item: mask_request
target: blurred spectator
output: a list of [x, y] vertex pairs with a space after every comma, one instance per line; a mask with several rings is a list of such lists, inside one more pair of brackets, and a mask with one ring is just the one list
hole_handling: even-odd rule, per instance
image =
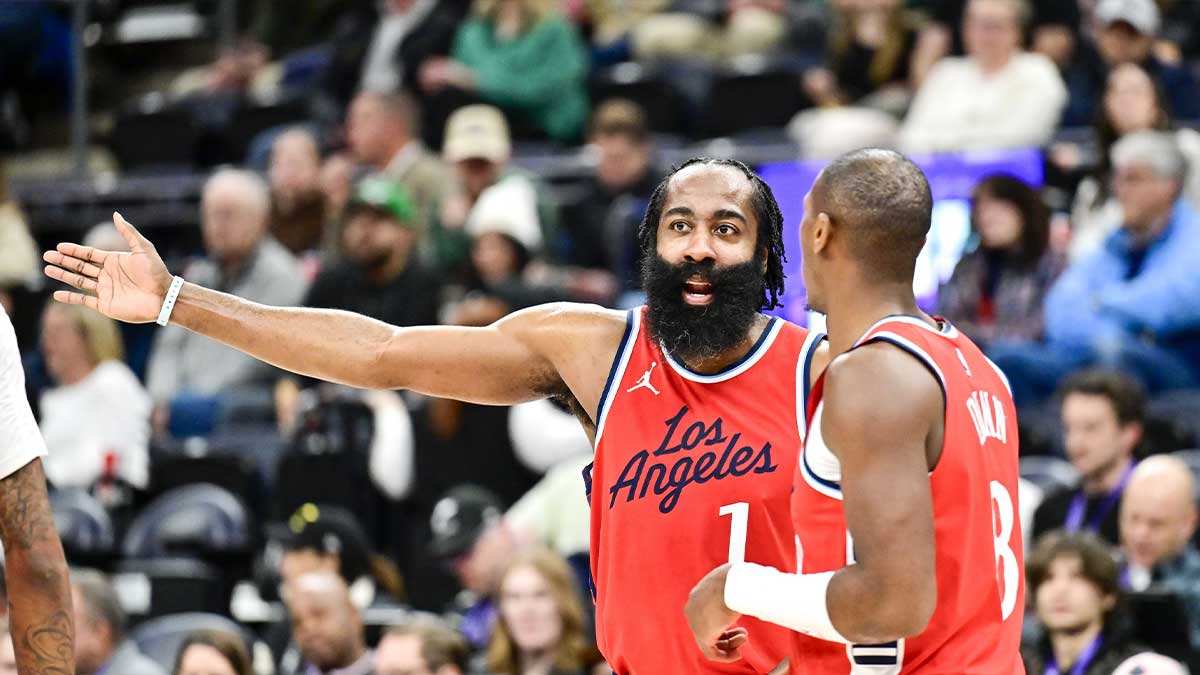
[[123, 361], [121, 339], [116, 323], [100, 314], [82, 307], [51, 302], [44, 309], [42, 325], [42, 348], [47, 369], [58, 386], [44, 391], [40, 404], [40, 428], [50, 453], [43, 462], [47, 478], [53, 485], [89, 487], [99, 480], [120, 480], [139, 489], [145, 489], [150, 481], [148, 447], [152, 404], [148, 393]]
[[305, 575], [315, 572], [331, 572], [339, 575], [348, 587], [356, 606], [363, 609], [374, 606], [397, 606], [403, 591], [401, 578], [391, 562], [373, 552], [368, 538], [355, 516], [345, 509], [328, 505], [304, 504], [288, 521], [289, 537], [283, 541], [284, 552], [280, 561], [280, 577], [285, 586]]
[[1191, 120], [1200, 117], [1200, 97], [1194, 79], [1186, 67], [1179, 64], [1177, 53], [1164, 60], [1161, 50], [1155, 50], [1155, 42], [1162, 25], [1159, 7], [1153, 0], [1100, 0], [1095, 6], [1095, 42], [1082, 44], [1078, 56], [1067, 71], [1070, 100], [1063, 120], [1066, 125], [1083, 125], [1091, 121], [1100, 106], [1109, 70], [1123, 63], [1135, 63], [1141, 65], [1165, 92], [1171, 113], [1179, 119]]
[[827, 107], [859, 103], [897, 112], [903, 111], [911, 94], [910, 64], [916, 40], [916, 25], [900, 0], [833, 0], [833, 22], [825, 64], [805, 71], [803, 83], [805, 92], [816, 105]]
[[71, 575], [75, 630], [75, 662], [77, 675], [166, 675], [162, 669], [139, 651], [135, 643], [126, 639], [127, 617], [111, 584], [105, 576], [95, 570], [73, 569]]
[[[202, 199], [202, 232], [208, 257], [189, 266], [182, 275], [189, 280], [254, 301], [272, 305], [296, 305], [304, 295], [306, 285], [297, 262], [277, 241], [267, 235], [270, 200], [267, 185], [255, 174], [241, 170], [223, 169], [214, 174], [206, 183]], [[181, 394], [214, 396], [231, 387], [254, 384], [268, 380], [273, 370], [258, 360], [176, 326], [162, 328], [150, 359], [147, 385], [156, 402], [166, 402]]]
[[382, 0], [378, 5], [378, 13], [365, 17], [346, 38], [335, 43], [330, 65], [323, 78], [325, 88], [343, 108], [357, 91], [366, 90], [384, 93], [416, 88], [417, 70], [421, 63], [434, 56], [445, 56], [450, 52], [457, 29], [467, 11], [468, 0]]
[[[441, 111], [449, 110], [474, 96], [503, 109], [513, 122], [519, 136], [543, 136], [566, 144], [579, 140], [588, 114], [588, 102], [585, 85], [588, 68], [587, 50], [574, 26], [539, 0], [475, 0], [473, 14], [460, 27], [455, 40], [451, 58], [431, 58], [421, 66], [419, 77], [424, 93], [442, 97]], [[445, 119], [443, 112], [435, 117]]]
[[970, 0], [965, 11], [962, 28], [966, 57], [946, 57], [935, 65], [921, 84], [901, 128], [900, 144], [908, 153], [1009, 148], [1043, 145], [1051, 137], [1066, 99], [1066, 91], [1055, 65], [1045, 56], [1022, 51], [1022, 29], [1029, 21], [1029, 7], [1023, 0]]
[[1042, 306], [1047, 291], [1062, 268], [1062, 260], [1049, 249], [1049, 212], [1037, 191], [1019, 179], [1008, 175], [996, 174], [983, 179], [975, 188], [971, 206], [971, 224], [977, 247], [960, 259], [951, 277], [938, 293], [939, 312], [973, 338], [984, 349], [995, 342], [1040, 340], [1043, 331]]
[[567, 259], [571, 264], [590, 269], [603, 269], [615, 274], [622, 290], [636, 286], [639, 252], [634, 234], [658, 181], [658, 172], [654, 160], [654, 145], [645, 111], [636, 103], [623, 99], [610, 99], [597, 107], [590, 123], [588, 142], [595, 159], [595, 173], [587, 177], [582, 194], [565, 209], [563, 223], [571, 242], [571, 251]]
[[431, 516], [432, 540], [429, 547], [432, 555], [449, 562], [464, 592], [458, 603], [461, 617], [460, 631], [474, 648], [484, 647], [492, 634], [496, 619], [495, 597], [502, 574], [516, 555], [517, 541], [509, 526], [504, 522], [502, 506], [498, 498], [487, 489], [473, 485], [460, 485], [452, 489], [436, 503]]
[[411, 195], [416, 207], [416, 217], [410, 221], [421, 229], [431, 216], [436, 204], [445, 197], [453, 184], [453, 177], [444, 163], [424, 147], [420, 140], [420, 113], [413, 99], [407, 93], [385, 94], [365, 90], [357, 96], [351, 104], [346, 125], [346, 132], [350, 150], [355, 159], [403, 186]]
[[561, 675], [584, 675], [598, 658], [584, 634], [584, 613], [574, 575], [564, 560], [548, 550], [536, 548], [516, 557], [505, 571], [499, 582], [499, 618], [487, 649], [487, 665], [493, 675], [535, 675], [552, 672]]
[[0, 675], [19, 675], [17, 668], [14, 646], [9, 628], [5, 620], [0, 626], [2, 633], [0, 633]]
[[27, 221], [21, 209], [9, 193], [7, 175], [0, 165], [0, 304], [10, 315], [13, 311], [12, 299], [9, 293], [11, 289], [23, 285], [37, 274], [39, 257], [36, 244], [30, 233]]
[[714, 58], [732, 58], [749, 55], [769, 55], [786, 46], [789, 29], [788, 3], [783, 0], [726, 0], [721, 3], [723, 23], [717, 23], [686, 7], [646, 17], [632, 28], [631, 39], [633, 53], [638, 60]]
[[321, 243], [328, 216], [328, 209], [320, 181], [321, 161], [317, 140], [311, 132], [301, 127], [295, 127], [279, 135], [273, 143], [268, 176], [271, 192], [270, 230], [273, 237], [295, 256], [317, 249]]
[[[556, 207], [540, 189], [534, 177], [510, 166], [511, 140], [508, 126], [502, 112], [493, 106], [480, 104], [462, 107], [447, 121], [443, 156], [454, 168], [459, 180], [434, 213], [429, 232], [430, 254], [441, 270], [458, 270], [467, 260], [470, 244], [468, 225], [477, 206], [489, 200], [504, 206], [493, 211], [507, 211], [500, 215], [513, 226], [513, 233], [532, 255], [546, 250], [552, 255], [558, 252], [558, 227]], [[483, 194], [494, 187], [498, 187], [486, 201]]]
[[[1069, 63], [1077, 48], [1080, 38], [1082, 3], [1078, 0], [1037, 0], [1030, 3], [1031, 19], [1028, 42], [1031, 51], [1045, 55], [1061, 68]], [[915, 82], [920, 83], [933, 65], [944, 56], [963, 53], [963, 37], [953, 29], [961, 24], [967, 0], [925, 0], [916, 4], [927, 7], [929, 18], [920, 31], [913, 67]]]
[[[1121, 138], [1137, 131], [1152, 130], [1169, 131], [1173, 126], [1160, 90], [1146, 71], [1136, 63], [1124, 63], [1111, 70], [1096, 127], [1099, 154], [1095, 169], [1078, 186], [1071, 215], [1072, 227], [1069, 255], [1072, 260], [1077, 260], [1094, 252], [1111, 233], [1121, 227], [1122, 209], [1112, 193], [1111, 147]], [[1200, 133], [1191, 128], [1183, 127], [1172, 132], [1189, 165], [1183, 194], [1195, 205], [1200, 205]], [[1072, 169], [1079, 164], [1078, 149], [1055, 147], [1051, 155], [1063, 168]]]
[[[580, 2], [563, 2], [564, 10], [579, 23], [585, 23], [590, 27], [593, 55], [597, 65], [608, 65], [629, 60], [632, 56], [631, 33], [642, 21], [668, 9], [673, 0], [584, 0]], [[574, 13], [567, 10], [572, 6], [578, 8]]]
[[381, 638], [375, 653], [375, 675], [465, 675], [468, 671], [470, 648], [461, 635], [438, 619], [430, 617], [417, 619], [389, 628]]
[[1027, 563], [1028, 591], [1037, 619], [1044, 632], [1042, 640], [1021, 650], [1026, 671], [1030, 673], [1070, 673], [1074, 675], [1110, 675], [1116, 666], [1133, 655], [1147, 651], [1144, 647], [1131, 643], [1116, 615], [1120, 594], [1118, 567], [1108, 546], [1090, 532], [1067, 533], [1055, 532], [1041, 538]]
[[1121, 506], [1120, 521], [1121, 547], [1126, 561], [1122, 579], [1129, 590], [1141, 591], [1149, 588], [1174, 593], [1182, 599], [1190, 624], [1190, 636], [1192, 649], [1200, 649], [1200, 553], [1191, 540], [1197, 529], [1196, 485], [1194, 476], [1186, 463], [1172, 455], [1156, 455], [1143, 460], [1134, 471]]
[[313, 572], [298, 577], [285, 586], [285, 599], [292, 621], [294, 641], [298, 646], [303, 663], [294, 668], [282, 668], [281, 675], [369, 675], [373, 674], [373, 655], [366, 647], [361, 613], [351, 600], [350, 592], [342, 578], [333, 572]]
[[363, 314], [396, 326], [428, 325], [437, 323], [439, 280], [426, 271], [415, 253], [421, 228], [416, 204], [404, 188], [381, 176], [370, 176], [359, 182], [344, 214], [341, 236], [344, 258], [324, 268], [314, 281], [304, 301], [305, 306], [341, 309]]
[[804, 91], [816, 107], [803, 110], [794, 117], [788, 128], [805, 158], [831, 158], [858, 147], [894, 144], [898, 125], [897, 118], [902, 116], [912, 97], [911, 61], [913, 57], [917, 25], [900, 0], [837, 0], [833, 5], [833, 25], [824, 65], [806, 69], [802, 80]]
[[173, 675], [254, 675], [250, 657], [242, 637], [228, 632], [217, 630], [197, 630], [186, 636], [178, 651]]
[[1194, 252], [1200, 249], [1200, 216], [1180, 196], [1187, 165], [1172, 136], [1158, 132], [1136, 132], [1118, 141], [1113, 147], [1114, 193], [1124, 212], [1122, 229], [1109, 236], [1100, 250], [1068, 267], [1048, 293], [1045, 309], [1047, 345], [1014, 345], [992, 353], [992, 358], [1008, 375], [1019, 405], [1033, 402], [1053, 389], [1058, 380], [1074, 370], [1092, 364], [1114, 367], [1134, 375], [1152, 392], [1190, 386], [1197, 382], [1193, 365], [1200, 362], [1200, 304], [1200, 267], [1194, 263]]
[[1046, 497], [1034, 515], [1033, 537], [1035, 541], [1051, 530], [1063, 529], [1068, 532], [1085, 531], [1096, 533], [1114, 546], [1119, 542], [1118, 521], [1121, 500], [1135, 465], [1134, 456], [1143, 439], [1145, 411], [1144, 397], [1136, 382], [1117, 372], [1091, 370], [1075, 374], [1062, 385], [1060, 395], [1065, 454], [1080, 476], [1080, 487], [1059, 491]]
[[187, 94], [197, 90], [213, 92], [251, 89], [261, 94], [276, 93], [281, 80], [314, 80], [329, 59], [326, 49], [316, 47], [334, 35], [334, 42], [362, 20], [361, 16], [373, 14], [374, 0], [296, 0], [282, 4], [272, 0], [256, 0], [251, 7], [252, 24], [246, 34], [240, 37], [234, 47], [223, 51], [215, 62], [206, 68], [190, 71], [181, 76], [172, 87], [176, 94]]

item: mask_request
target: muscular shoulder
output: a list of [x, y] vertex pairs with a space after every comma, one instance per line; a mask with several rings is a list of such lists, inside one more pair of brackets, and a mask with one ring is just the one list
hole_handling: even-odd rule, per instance
[[919, 413], [929, 413], [929, 417], [940, 415], [943, 405], [941, 389], [934, 375], [914, 357], [891, 345], [883, 343], [869, 343], [834, 358], [827, 369], [823, 395], [826, 419], [843, 420], [847, 422], [870, 420], [888, 423], [922, 417]]
[[602, 349], [610, 344], [614, 351], [624, 332], [626, 323], [626, 312], [608, 309], [595, 305], [572, 303], [548, 303], [513, 313], [496, 323], [496, 328], [520, 339], [547, 356], [569, 352]]

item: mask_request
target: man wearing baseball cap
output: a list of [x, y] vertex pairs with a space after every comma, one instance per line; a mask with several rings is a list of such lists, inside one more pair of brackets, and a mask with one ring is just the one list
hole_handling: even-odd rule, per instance
[[436, 504], [431, 515], [432, 538], [429, 550], [434, 556], [449, 563], [467, 597], [459, 605], [461, 620], [460, 631], [474, 647], [484, 647], [490, 637], [496, 616], [494, 596], [504, 570], [514, 557], [517, 549], [516, 537], [503, 518], [503, 506], [498, 497], [486, 488], [471, 484], [462, 484], [450, 489]]
[[1161, 37], [1162, 20], [1158, 6], [1154, 0], [1098, 0], [1094, 12], [1094, 45], [1085, 45], [1066, 76], [1072, 97], [1063, 121], [1068, 124], [1087, 124], [1092, 120], [1096, 109], [1101, 104], [1109, 70], [1123, 63], [1139, 64], [1156, 82], [1165, 95], [1173, 117], [1179, 119], [1193, 119], [1200, 115], [1200, 99], [1193, 79], [1188, 69], [1163, 58], [1156, 46]]
[[440, 285], [436, 277], [421, 266], [416, 251], [422, 233], [415, 203], [405, 188], [383, 176], [373, 175], [361, 180], [355, 187], [345, 212], [341, 236], [344, 259], [321, 271], [314, 282], [305, 301], [305, 306], [340, 309], [355, 312], [398, 326], [437, 324], [437, 307]]
[[496, 107], [484, 103], [458, 108], [447, 121], [442, 155], [458, 178], [459, 186], [434, 211], [430, 229], [431, 247], [440, 268], [452, 269], [466, 262], [469, 242], [465, 229], [479, 201], [490, 201], [485, 195], [494, 188], [499, 188], [504, 200], [510, 200], [513, 194], [520, 195], [521, 203], [507, 205], [524, 220], [519, 229], [535, 232], [539, 247], [531, 253], [557, 254], [558, 210], [536, 177], [509, 165], [512, 151], [510, 130], [503, 113]]

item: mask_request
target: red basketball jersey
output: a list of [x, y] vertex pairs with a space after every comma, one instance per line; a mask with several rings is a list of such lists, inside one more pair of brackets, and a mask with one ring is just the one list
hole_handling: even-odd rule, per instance
[[715, 375], [696, 374], [666, 354], [649, 335], [643, 308], [630, 311], [626, 332], [612, 368], [598, 414], [594, 462], [587, 481], [591, 512], [591, 550], [598, 646], [618, 675], [662, 675], [670, 673], [767, 673], [787, 656], [791, 638], [785, 629], [751, 619], [742, 622], [752, 637], [741, 661], [729, 665], [705, 660], [687, 624], [684, 608], [690, 590], [709, 571], [733, 558], [791, 570], [796, 565], [788, 496], [802, 439], [803, 413], [812, 353], [822, 337], [781, 319], [773, 319], [746, 358]]
[[[795, 633], [790, 672], [808, 675], [870, 674], [875, 675], [1011, 675], [1024, 672], [1018, 652], [1024, 603], [1024, 568], [1018, 506], [1018, 434], [1013, 403], [1005, 377], [966, 336], [944, 321], [940, 331], [914, 317], [896, 316], [880, 320], [855, 345], [886, 341], [918, 358], [938, 380], [945, 396], [945, 434], [941, 457], [929, 476], [935, 523], [937, 606], [925, 631], [916, 637], [884, 645], [844, 645]], [[853, 543], [846, 529], [840, 487], [840, 466], [821, 435], [823, 377], [808, 400], [809, 432], [795, 476], [790, 510], [798, 539], [798, 568], [803, 574], [835, 570], [853, 562]], [[863, 392], [868, 396], [886, 392]]]

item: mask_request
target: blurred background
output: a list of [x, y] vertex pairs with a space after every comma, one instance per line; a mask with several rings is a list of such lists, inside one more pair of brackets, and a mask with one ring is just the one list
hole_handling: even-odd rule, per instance
[[671, 166], [693, 156], [735, 157], [761, 172], [781, 202], [791, 254], [782, 317], [819, 328], [822, 317], [805, 312], [797, 233], [804, 195], [826, 160], [860, 146], [884, 146], [910, 153], [930, 177], [936, 206], [915, 284], [920, 303], [970, 334], [1009, 377], [1020, 412], [1023, 519], [1030, 558], [1026, 659], [1040, 673], [1081, 625], [1106, 637], [1085, 672], [1182, 672], [1151, 650], [1200, 667], [1200, 555], [1196, 547], [1196, 476], [1200, 474], [1200, 24], [1196, 0], [0, 0], [0, 299], [19, 332], [29, 395], [51, 453], [45, 464], [58, 524], [75, 574], [79, 673], [599, 673], [587, 591], [588, 512], [579, 475], [592, 450], [572, 416], [552, 401], [490, 408], [398, 392], [363, 392], [287, 375], [178, 328], [119, 325], [84, 310], [46, 302], [54, 287], [40, 275], [39, 251], [65, 240], [123, 249], [109, 216], [117, 209], [153, 240], [173, 271], [192, 281], [265, 303], [351, 309], [397, 325], [484, 325], [529, 305], [565, 299], [623, 308], [641, 304], [636, 230], [654, 187]]

